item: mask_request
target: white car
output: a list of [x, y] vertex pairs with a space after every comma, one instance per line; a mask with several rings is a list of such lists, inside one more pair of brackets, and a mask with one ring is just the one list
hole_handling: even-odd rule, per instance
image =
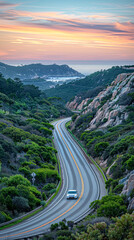
[[67, 199], [77, 199], [78, 197], [78, 195], [77, 190], [68, 190], [67, 197]]

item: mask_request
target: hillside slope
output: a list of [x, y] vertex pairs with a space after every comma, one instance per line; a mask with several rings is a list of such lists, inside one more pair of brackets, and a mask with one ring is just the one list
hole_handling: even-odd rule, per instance
[[[86, 98], [90, 97], [94, 97], [103, 89], [110, 84], [116, 78], [118, 74], [125, 73], [130, 73], [134, 71], [134, 70], [133, 66], [124, 67], [126, 66], [119, 67], [117, 66], [118, 67], [113, 67], [107, 70], [99, 71], [94, 73], [90, 75], [85, 78], [75, 81], [69, 82], [71, 83], [64, 83], [63, 85], [59, 86], [58, 85], [54, 88], [45, 91], [45, 92], [48, 97], [52, 96], [61, 97], [64, 101], [65, 102], [72, 101], [72, 98], [73, 100], [75, 96], [80, 97], [80, 101], [85, 99]], [[79, 102], [79, 97], [78, 100]]]
[[[134, 73], [130, 74], [126, 74], [124, 73], [117, 76], [116, 80], [112, 82], [110, 86], [109, 86], [104, 90], [99, 93], [94, 99], [90, 98], [87, 98], [80, 103], [75, 109], [80, 110], [82, 109], [82, 114], [84, 115], [89, 113], [93, 113], [93, 117], [89, 124], [87, 125], [87, 129], [92, 130], [90, 129], [95, 129], [96, 127], [100, 128], [104, 128], [110, 126], [114, 126], [120, 124], [125, 120], [128, 118], [129, 107], [133, 101], [134, 78]], [[71, 102], [66, 105], [69, 107], [73, 105], [71, 104], [75, 102]]]
[[[65, 108], [62, 104], [61, 100], [57, 98], [48, 99], [43, 95], [39, 89], [34, 86], [24, 85], [18, 80], [14, 81], [11, 79], [6, 79], [0, 74], [0, 223], [7, 221], [20, 215], [32, 210], [38, 206], [39, 206], [56, 191], [57, 184], [59, 183], [60, 177], [58, 171], [58, 165], [56, 155], [56, 150], [53, 145], [52, 138], [52, 134], [53, 126], [48, 122], [61, 116], [67, 116], [69, 112]], [[33, 171], [36, 175], [33, 187], [32, 175]]]
[[[125, 200], [126, 199], [128, 211], [133, 210], [134, 208], [134, 73], [122, 73], [105, 89], [98, 94], [94, 99], [87, 99], [87, 106], [83, 105], [83, 111], [78, 114], [75, 113], [72, 117], [72, 122], [70, 128], [87, 150], [88, 154], [94, 158], [96, 162], [100, 165], [107, 176], [106, 186], [108, 190], [111, 194], [123, 194]], [[105, 207], [103, 201], [102, 202], [102, 208]], [[105, 216], [104, 213], [102, 212], [102, 216]]]

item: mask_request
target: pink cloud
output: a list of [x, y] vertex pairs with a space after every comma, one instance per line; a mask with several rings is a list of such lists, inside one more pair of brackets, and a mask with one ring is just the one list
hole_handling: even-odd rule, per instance
[[20, 4], [15, 4], [4, 1], [0, 1], [0, 8], [4, 8], [15, 7], [19, 5]]

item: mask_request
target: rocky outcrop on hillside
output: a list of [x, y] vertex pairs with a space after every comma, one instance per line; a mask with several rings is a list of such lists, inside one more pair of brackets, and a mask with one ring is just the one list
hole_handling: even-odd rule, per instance
[[110, 126], [114, 126], [122, 123], [122, 121], [127, 119], [128, 118], [128, 114], [126, 110], [126, 108], [130, 103], [131, 105], [132, 98], [128, 95], [133, 92], [134, 86], [134, 73], [130, 74], [124, 73], [119, 75], [118, 75], [116, 79], [106, 89], [102, 91], [88, 104], [87, 104], [90, 99], [86, 99], [79, 103], [79, 105], [77, 104], [78, 100], [76, 96], [74, 100], [75, 101], [69, 103], [67, 107], [73, 108], [77, 110], [79, 109], [79, 110], [83, 109], [82, 114], [86, 114], [90, 112], [96, 112], [95, 116], [94, 117], [90, 123], [89, 122], [88, 130], [93, 129], [97, 128], [95, 127], [104, 128]]
[[121, 196], [122, 194], [127, 196], [129, 201], [128, 210], [134, 210], [134, 197], [131, 198], [130, 195], [132, 192], [134, 188], [134, 170], [132, 171], [124, 178], [120, 180], [119, 179], [119, 184], [124, 184], [123, 191], [122, 189]]
[[86, 106], [88, 102], [89, 98], [87, 98], [83, 100], [81, 100], [81, 97], [78, 97], [76, 95], [73, 101], [69, 102], [66, 104], [67, 108], [69, 108], [71, 110], [82, 110], [84, 106]]
[[134, 188], [134, 170], [132, 171], [124, 178], [119, 181], [120, 184], [124, 184], [123, 190], [122, 190], [121, 194], [126, 194], [124, 195], [130, 196], [131, 193]]

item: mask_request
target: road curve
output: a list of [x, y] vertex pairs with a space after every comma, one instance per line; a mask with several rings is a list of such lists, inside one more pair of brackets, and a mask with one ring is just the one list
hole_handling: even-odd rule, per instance
[[[55, 146], [58, 151], [58, 157], [60, 161], [62, 173], [63, 181], [62, 187], [59, 193], [51, 203], [44, 210], [32, 217], [15, 226], [0, 231], [0, 239], [11, 239], [9, 240], [21, 239], [32, 236], [40, 234], [45, 232], [49, 229], [51, 224], [62, 221], [64, 218], [68, 221], [77, 221], [89, 212], [89, 204], [93, 201], [106, 195], [105, 184], [102, 176], [98, 170], [93, 164], [88, 162], [83, 152], [77, 144], [72, 137], [67, 131], [65, 127], [65, 123], [69, 120], [69, 118], [60, 120], [54, 123], [55, 128], [54, 133], [54, 140]], [[77, 189], [80, 197], [76, 200], [67, 200], [66, 196], [68, 189]]]

